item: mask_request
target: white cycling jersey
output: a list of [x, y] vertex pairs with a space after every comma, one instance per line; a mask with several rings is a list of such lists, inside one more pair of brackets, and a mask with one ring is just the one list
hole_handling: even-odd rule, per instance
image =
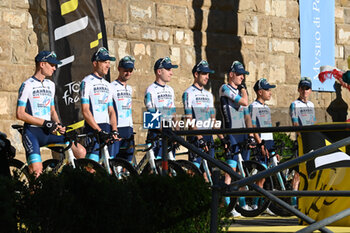
[[[252, 125], [258, 127], [272, 127], [271, 115], [271, 111], [269, 107], [267, 105], [263, 104], [257, 100], [256, 100], [250, 105], [249, 106], [249, 110], [251, 117], [252, 121]], [[261, 133], [260, 135], [261, 139], [268, 140], [273, 140], [273, 134], [271, 133]]]
[[[209, 92], [203, 88], [204, 89], [200, 89], [194, 85], [192, 85], [184, 92], [182, 97], [183, 101], [184, 109], [186, 115], [191, 115], [192, 119], [196, 119], [196, 121], [201, 121], [203, 122], [209, 120], [207, 119], [211, 119], [212, 115], [215, 115], [215, 111], [213, 101], [213, 95]], [[211, 128], [210, 126], [205, 128], [204, 124], [202, 128], [197, 126], [198, 129], [204, 129]]]
[[316, 121], [314, 106], [314, 105], [311, 101], [307, 101], [306, 103], [299, 99], [296, 99], [290, 106], [290, 113], [292, 120], [293, 123], [298, 123], [300, 126], [313, 125]]
[[124, 86], [122, 83], [117, 80], [116, 80], [111, 83], [111, 88], [113, 100], [114, 107], [116, 112], [117, 120], [117, 127], [131, 127], [133, 126], [132, 115], [132, 90], [131, 86], [127, 85]]
[[242, 98], [239, 92], [239, 90], [233, 87], [229, 84], [224, 84], [220, 87], [219, 92], [219, 94], [222, 112], [225, 123], [225, 128], [245, 128], [246, 126], [244, 116], [248, 114], [249, 114], [248, 108], [240, 105], [238, 103], [241, 98]]
[[45, 79], [42, 82], [33, 76], [23, 82], [19, 90], [19, 94], [17, 104], [17, 106], [24, 106], [27, 113], [33, 116], [46, 120], [51, 120], [51, 106], [54, 106], [55, 84], [51, 80]]
[[101, 78], [93, 74], [90, 74], [83, 79], [80, 86], [81, 102], [83, 104], [90, 104], [90, 110], [97, 124], [104, 123], [110, 123], [109, 119], [108, 108], [109, 106], [113, 106], [112, 98], [112, 94], [110, 90], [110, 83], [103, 78]]
[[175, 103], [174, 91], [170, 86], [166, 85], [161, 85], [156, 82], [154, 82], [147, 88], [144, 99], [145, 105], [148, 111], [152, 112], [156, 112], [157, 110], [162, 114], [162, 118], [166, 120], [170, 120], [171, 119], [173, 114], [176, 112]]

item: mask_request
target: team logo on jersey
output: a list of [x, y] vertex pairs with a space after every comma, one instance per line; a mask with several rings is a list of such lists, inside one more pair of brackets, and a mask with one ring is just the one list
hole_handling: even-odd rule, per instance
[[158, 110], [154, 113], [148, 112], [144, 112], [143, 117], [143, 128], [146, 129], [160, 129], [161, 127], [161, 114]]

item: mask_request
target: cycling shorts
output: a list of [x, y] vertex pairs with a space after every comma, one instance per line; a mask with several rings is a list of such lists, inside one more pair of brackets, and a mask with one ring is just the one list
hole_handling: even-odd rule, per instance
[[49, 144], [65, 144], [64, 140], [64, 136], [59, 136], [51, 134], [45, 133], [42, 127], [34, 127], [29, 125], [25, 125], [22, 137], [22, 142], [25, 149], [26, 155], [26, 157], [28, 165], [38, 162], [42, 162], [40, 151], [40, 148]]
[[[265, 149], [267, 149], [271, 155], [272, 150], [273, 152], [274, 146], [274, 141], [272, 140], [266, 140], [265, 143]], [[259, 163], [260, 163], [266, 167], [267, 169], [268, 162], [266, 157], [262, 156], [262, 154], [260, 154], [257, 158]]]
[[121, 138], [124, 138], [120, 141], [117, 141], [116, 144], [116, 157], [125, 159], [130, 162], [132, 161], [133, 156], [134, 152], [134, 148], [133, 146], [135, 145], [133, 132], [133, 128], [131, 127], [119, 127], [118, 130], [118, 132]]
[[[231, 155], [226, 156], [226, 158], [225, 158], [228, 164], [230, 164], [231, 167], [235, 168], [237, 164], [238, 159], [238, 155], [234, 153], [236, 153], [240, 150], [239, 145], [239, 143], [241, 143], [247, 140], [248, 139], [248, 135], [244, 134], [241, 134], [237, 135], [229, 135], [227, 136], [229, 141], [230, 141], [232, 151]], [[243, 160], [246, 161], [250, 159], [250, 150], [242, 149], [241, 151], [241, 155]]]
[[[154, 141], [154, 145], [152, 149], [154, 154], [155, 159], [162, 159], [162, 140], [158, 140], [160, 139]], [[149, 130], [147, 135], [147, 139], [151, 139], [155, 138], [159, 134], [159, 130], [151, 130], [153, 129]], [[175, 159], [175, 149], [172, 150], [172, 152]], [[168, 146], [170, 146], [169, 144]]]
[[[197, 167], [200, 166], [200, 165], [202, 161], [202, 157], [201, 157], [196, 154], [192, 152], [189, 152], [189, 161], [193, 162]], [[187, 141], [193, 144], [197, 147], [199, 148], [197, 137], [191, 136], [187, 138]], [[209, 144], [214, 145], [214, 141], [212, 136], [210, 135], [204, 135], [203, 138], [206, 142], [209, 142]], [[214, 158], [215, 152], [214, 147], [212, 146], [209, 147], [209, 151], [208, 153], [210, 157]]]
[[[96, 139], [95, 137], [93, 140], [88, 139], [88, 140], [86, 143], [87, 151], [86, 158], [91, 159], [97, 162], [99, 162], [100, 158], [99, 151], [98, 149], [100, 148], [99, 144]], [[115, 157], [117, 149], [117, 146], [115, 141], [114, 143], [108, 146], [108, 151], [110, 155], [111, 158]], [[111, 131], [111, 127], [110, 124], [106, 123], [100, 123], [102, 124], [98, 124], [101, 129], [102, 130], [108, 133], [112, 132]], [[90, 133], [95, 131], [91, 128], [92, 127], [87, 126], [84, 129], [84, 133]]]

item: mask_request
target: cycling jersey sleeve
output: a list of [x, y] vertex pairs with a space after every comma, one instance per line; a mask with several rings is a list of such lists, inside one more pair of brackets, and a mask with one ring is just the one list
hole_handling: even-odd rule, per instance
[[252, 124], [253, 126], [257, 126], [257, 123], [256, 118], [257, 120], [257, 115], [255, 109], [252, 104], [250, 104], [248, 110], [249, 108], [249, 112], [251, 116]]
[[156, 110], [153, 99], [152, 98], [152, 94], [150, 92], [146, 91], [144, 99], [144, 101], [146, 108], [149, 112], [156, 112]]
[[295, 103], [292, 103], [290, 106], [290, 114], [292, 121], [292, 123], [298, 123], [299, 121], [298, 122], [298, 117], [296, 109], [296, 107]]
[[91, 86], [85, 81], [83, 80], [81, 83], [80, 87], [81, 103], [82, 104], [89, 104], [90, 102], [89, 94]]
[[209, 105], [210, 109], [210, 115], [215, 118], [216, 112], [215, 113], [214, 103], [213, 96], [211, 95], [209, 95], [210, 101], [210, 107]]
[[21, 106], [26, 107], [27, 102], [31, 88], [30, 88], [28, 83], [26, 84], [27, 83], [22, 83], [22, 84], [19, 90], [18, 97], [17, 106], [19, 107]]
[[238, 101], [242, 98], [237, 92], [237, 94], [232, 91], [227, 85], [223, 85], [222, 88], [221, 92], [221, 96], [222, 96], [226, 97], [230, 99], [236, 103], [240, 102]]

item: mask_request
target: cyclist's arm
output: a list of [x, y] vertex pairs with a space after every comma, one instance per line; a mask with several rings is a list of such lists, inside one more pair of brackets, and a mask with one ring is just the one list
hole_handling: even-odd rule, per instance
[[[55, 109], [55, 107], [53, 104], [50, 108], [50, 110], [51, 120], [57, 123], [61, 123], [57, 113]], [[57, 131], [62, 134], [65, 133], [65, 127], [60, 126], [62, 125], [57, 125]]]
[[[244, 118], [246, 126], [246, 128], [251, 128], [253, 127], [252, 122], [251, 116], [250, 115], [247, 109], [245, 109], [244, 112]], [[249, 136], [253, 136], [254, 138], [254, 134], [252, 133], [250, 133]]]
[[25, 108], [27, 107], [23, 106], [17, 106], [16, 113], [16, 118], [19, 120], [23, 121], [28, 124], [40, 126], [42, 126], [44, 122], [44, 119], [38, 118], [39, 117], [35, 117], [27, 113], [26, 114]]
[[221, 92], [222, 92], [221, 95], [230, 99], [236, 103], [237, 103], [242, 106], [248, 106], [248, 95], [246, 89], [244, 88], [242, 88], [239, 95], [236, 91], [236, 93], [230, 89], [227, 85], [223, 85]]
[[109, 105], [108, 107], [108, 111], [110, 122], [110, 123], [112, 130], [113, 130], [117, 131], [117, 120], [115, 111], [112, 105]]
[[241, 99], [238, 101], [238, 104], [244, 106], [248, 106], [249, 102], [248, 101], [248, 97], [247, 90], [244, 88], [242, 88], [240, 92]]

